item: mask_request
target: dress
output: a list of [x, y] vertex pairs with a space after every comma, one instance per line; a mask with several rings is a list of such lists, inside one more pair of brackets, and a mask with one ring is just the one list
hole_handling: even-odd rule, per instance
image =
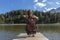
[[28, 35], [31, 34], [36, 34], [36, 30], [37, 28], [36, 23], [36, 19], [31, 17], [28, 17], [27, 20], [26, 31]]

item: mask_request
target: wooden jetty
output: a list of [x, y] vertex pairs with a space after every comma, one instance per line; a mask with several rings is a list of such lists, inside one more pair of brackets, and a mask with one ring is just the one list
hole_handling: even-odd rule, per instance
[[26, 33], [22, 33], [16, 36], [18, 37], [17, 38], [12, 40], [50, 40], [46, 37], [41, 33], [36, 33], [35, 37], [28, 37]]

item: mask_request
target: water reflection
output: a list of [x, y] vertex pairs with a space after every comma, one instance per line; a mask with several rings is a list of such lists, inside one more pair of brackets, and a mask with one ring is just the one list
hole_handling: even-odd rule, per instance
[[43, 32], [44, 35], [50, 40], [60, 40], [60, 33], [59, 32], [49, 31], [47, 32]]
[[[11, 40], [15, 38], [16, 38], [17, 35], [23, 32], [25, 32], [24, 28], [26, 27], [23, 25], [16, 25], [14, 26], [0, 26], [0, 40]], [[60, 27], [58, 26], [53, 26], [55, 27], [51, 26], [38, 26], [37, 31], [43, 33], [48, 39], [53, 40], [59, 40], [60, 38]]]

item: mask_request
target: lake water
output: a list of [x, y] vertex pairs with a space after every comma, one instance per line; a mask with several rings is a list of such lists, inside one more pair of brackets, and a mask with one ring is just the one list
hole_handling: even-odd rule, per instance
[[[14, 25], [16, 26], [12, 25], [13, 26], [9, 25], [7, 26], [0, 26], [0, 40], [11, 40], [15, 38], [16, 38], [17, 35], [21, 33], [24, 33], [25, 32], [24, 28], [25, 30], [25, 25]], [[60, 25], [56, 26], [57, 25], [38, 25], [37, 28], [37, 32], [40, 32], [46, 37], [50, 40], [60, 40]]]

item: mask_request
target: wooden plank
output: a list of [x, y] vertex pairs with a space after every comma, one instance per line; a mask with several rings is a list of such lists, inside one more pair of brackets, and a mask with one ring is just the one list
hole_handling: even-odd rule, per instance
[[26, 33], [22, 33], [16, 36], [18, 37], [17, 38], [12, 40], [50, 40], [46, 37], [41, 33], [36, 33], [35, 37], [28, 37]]

